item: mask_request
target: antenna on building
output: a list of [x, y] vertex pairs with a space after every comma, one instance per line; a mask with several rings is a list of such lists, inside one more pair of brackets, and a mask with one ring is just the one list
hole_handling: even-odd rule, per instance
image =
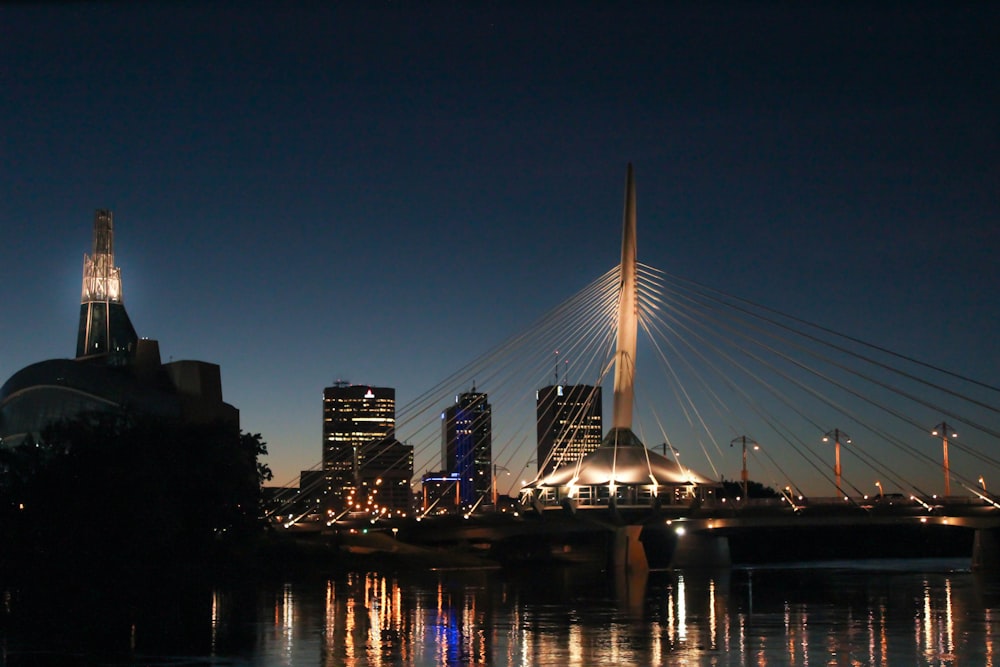
[[554, 354], [555, 358], [554, 371], [554, 385], [559, 385], [559, 357], [558, 359], [559, 351], [555, 349]]
[[339, 388], [344, 388], [350, 386], [350, 382], [342, 379], [338, 379], [333, 382], [333, 386]]

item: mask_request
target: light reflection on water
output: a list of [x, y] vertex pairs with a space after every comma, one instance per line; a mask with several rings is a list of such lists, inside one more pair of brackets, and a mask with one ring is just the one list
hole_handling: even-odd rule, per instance
[[[147, 614], [122, 620], [130, 635], [121, 645], [75, 646], [53, 628], [41, 633], [48, 650], [87, 658], [78, 664], [209, 664], [363, 666], [499, 665], [580, 667], [597, 664], [646, 665], [994, 665], [995, 610], [1000, 603], [1000, 580], [971, 574], [961, 561], [892, 561], [791, 568], [760, 568], [710, 572], [653, 572], [646, 577], [616, 578], [603, 572], [558, 569], [529, 573], [491, 571], [388, 574], [366, 573], [256, 587], [206, 589], [203, 600], [159, 616]], [[38, 664], [38, 639], [16, 622], [0, 625], [0, 665]], [[18, 615], [16, 600], [6, 606], [7, 621]], [[171, 629], [179, 614], [186, 619], [184, 628]]]

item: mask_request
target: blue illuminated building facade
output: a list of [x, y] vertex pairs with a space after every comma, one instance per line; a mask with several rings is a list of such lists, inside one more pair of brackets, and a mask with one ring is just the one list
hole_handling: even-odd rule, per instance
[[476, 392], [474, 387], [470, 392], [459, 394], [454, 403], [442, 413], [442, 458], [445, 472], [457, 475], [459, 480], [459, 499], [462, 507], [470, 508], [490, 498], [492, 480], [490, 471], [492, 456], [491, 450], [492, 432], [492, 409], [486, 393]]

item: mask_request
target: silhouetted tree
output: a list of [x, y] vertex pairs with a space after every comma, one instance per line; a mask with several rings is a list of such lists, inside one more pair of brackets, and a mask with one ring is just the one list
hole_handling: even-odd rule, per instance
[[[747, 487], [747, 496], [750, 498], [777, 498], [781, 495], [772, 488], [761, 483], [750, 480], [748, 480]], [[743, 487], [741, 481], [729, 480], [722, 480], [723, 488], [718, 495], [721, 498], [736, 498], [743, 496]]]
[[22, 563], [68, 571], [117, 570], [140, 571], [179, 565], [202, 565], [223, 560], [248, 547], [260, 528], [261, 483], [270, 477], [270, 469], [258, 459], [268, 451], [260, 435], [242, 433], [230, 424], [184, 425], [161, 419], [94, 413], [47, 428], [38, 443], [28, 442], [0, 457], [0, 497], [7, 521], [0, 527], [8, 561], [14, 555]]

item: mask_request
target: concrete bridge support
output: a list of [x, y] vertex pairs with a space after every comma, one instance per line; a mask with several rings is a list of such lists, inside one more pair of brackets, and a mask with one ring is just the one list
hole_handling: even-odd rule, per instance
[[614, 567], [617, 571], [644, 572], [649, 571], [649, 565], [646, 555], [644, 546], [640, 538], [643, 526], [639, 525], [628, 525], [616, 528], [612, 548], [612, 559]]
[[982, 571], [1000, 571], [1000, 528], [983, 528], [975, 530], [971, 566], [973, 570]]
[[728, 538], [724, 536], [712, 535], [697, 533], [688, 533], [678, 536], [677, 543], [671, 562], [671, 568], [686, 569], [724, 568], [732, 566]]

